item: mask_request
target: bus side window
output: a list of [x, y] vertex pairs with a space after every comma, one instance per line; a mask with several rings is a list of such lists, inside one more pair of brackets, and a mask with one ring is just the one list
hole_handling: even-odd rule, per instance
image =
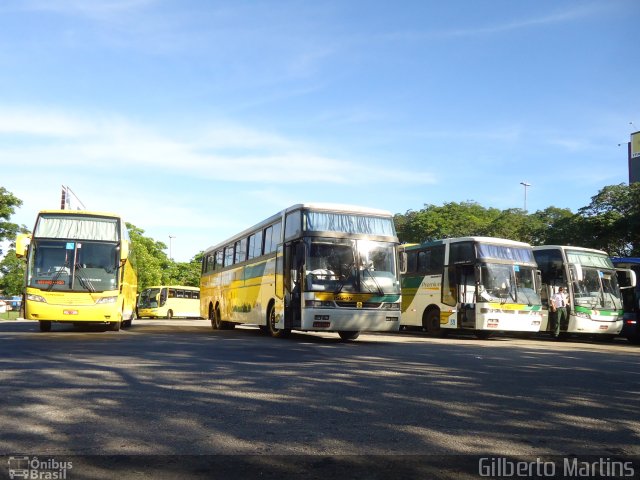
[[174, 289], [168, 289], [168, 298], [176, 298], [176, 290]]
[[407, 267], [406, 272], [407, 274], [411, 274], [416, 273], [417, 270], [416, 265], [416, 261], [417, 253], [414, 251], [409, 251], [411, 252], [407, 252]]
[[184, 290], [177, 289], [175, 292], [175, 297], [178, 298], [183, 298], [185, 297], [185, 293]]
[[418, 254], [418, 260], [417, 271], [421, 274], [425, 274], [427, 270], [427, 253], [429, 252], [424, 251], [420, 251]]

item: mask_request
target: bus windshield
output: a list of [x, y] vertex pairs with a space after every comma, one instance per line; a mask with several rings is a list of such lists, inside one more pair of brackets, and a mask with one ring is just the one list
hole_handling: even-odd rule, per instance
[[541, 304], [541, 300], [539, 295], [536, 291], [535, 284], [536, 269], [528, 266], [505, 264], [483, 263], [481, 266], [481, 279], [479, 289], [480, 298], [486, 301], [500, 302], [503, 303], [510, 302], [522, 304], [535, 305]]
[[591, 308], [602, 308], [618, 310], [624, 308], [616, 275], [614, 270], [607, 270], [575, 264], [571, 264], [570, 268], [572, 275], [573, 283], [573, 291], [576, 305]]
[[400, 285], [396, 278], [395, 245], [389, 242], [363, 240], [322, 238], [314, 237], [306, 239], [307, 254], [305, 291], [330, 291], [336, 293], [344, 292], [357, 293], [400, 294]]
[[28, 269], [27, 286], [49, 291], [79, 291], [100, 292], [118, 289], [118, 274], [119, 264], [117, 254], [117, 244], [113, 242], [80, 241], [49, 239], [43, 240], [35, 239]]
[[160, 295], [160, 288], [150, 288], [142, 291], [140, 294], [138, 302], [138, 307], [143, 308], [157, 308]]

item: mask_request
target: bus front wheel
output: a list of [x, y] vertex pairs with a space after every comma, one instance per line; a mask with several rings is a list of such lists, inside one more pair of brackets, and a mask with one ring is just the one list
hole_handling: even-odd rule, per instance
[[166, 316], [167, 319], [170, 320], [173, 318], [173, 312], [172, 310], [168, 310]]
[[39, 321], [39, 328], [41, 332], [50, 332], [52, 327], [52, 322], [50, 321]]
[[433, 309], [426, 311], [423, 317], [423, 327], [429, 335], [441, 335], [440, 318], [440, 312], [437, 308], [433, 308]]
[[267, 319], [268, 321], [268, 326], [270, 335], [274, 338], [283, 338], [287, 337], [290, 333], [290, 329], [280, 329], [276, 327], [277, 320], [275, 312], [275, 308], [272, 304], [269, 308], [269, 311]]
[[348, 341], [357, 339], [359, 337], [360, 333], [359, 331], [339, 331], [338, 333], [340, 337], [343, 341]]

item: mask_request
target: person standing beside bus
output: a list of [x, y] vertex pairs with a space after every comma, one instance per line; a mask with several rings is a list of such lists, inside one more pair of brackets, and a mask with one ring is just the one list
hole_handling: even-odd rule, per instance
[[556, 293], [552, 296], [551, 300], [552, 312], [555, 312], [554, 338], [558, 338], [560, 334], [560, 331], [563, 320], [565, 322], [568, 317], [567, 307], [568, 305], [568, 299], [564, 290], [564, 287], [561, 286]]

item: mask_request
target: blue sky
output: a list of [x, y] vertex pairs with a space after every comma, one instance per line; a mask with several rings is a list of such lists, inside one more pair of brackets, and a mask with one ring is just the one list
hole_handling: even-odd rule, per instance
[[626, 146], [631, 131], [640, 130], [639, 64], [637, 54], [640, 3], [636, 0], [536, 0], [302, 1], [120, 0], [4, 0], [0, 5], [0, 184], [25, 201], [12, 220], [32, 228], [37, 210], [58, 207], [61, 185], [68, 185], [89, 209], [119, 212], [148, 235], [167, 244], [172, 234], [172, 255], [178, 262], [296, 202], [331, 202], [363, 205], [401, 213], [431, 204], [473, 200], [488, 208], [524, 208], [524, 181], [528, 182], [527, 207], [530, 212], [553, 206], [578, 210], [604, 186], [628, 181]]

